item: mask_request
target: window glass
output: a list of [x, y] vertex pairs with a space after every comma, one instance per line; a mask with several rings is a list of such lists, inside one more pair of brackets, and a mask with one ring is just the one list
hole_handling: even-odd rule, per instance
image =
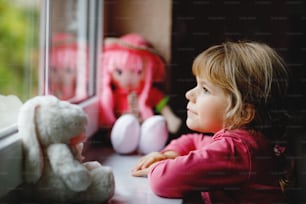
[[39, 11], [40, 6], [38, 0], [0, 0], [0, 136], [8, 134], [11, 130], [17, 119], [18, 111], [23, 102], [33, 96], [38, 94], [38, 74], [39, 60], [38, 56], [39, 50], [38, 46], [39, 42], [39, 22], [40, 18]]
[[92, 41], [91, 30], [95, 21], [89, 17], [91, 17], [90, 12], [94, 13], [94, 11], [89, 12], [91, 3], [95, 1], [79, 0], [52, 0], [49, 6], [49, 30], [47, 38], [49, 39], [48, 54], [49, 58], [47, 62], [48, 63], [45, 75], [45, 93], [54, 95], [63, 100], [67, 100], [73, 102], [79, 102], [93, 95], [94, 93], [94, 85], [95, 80], [91, 78], [93, 75], [93, 67], [90, 61], [93, 54], [91, 51], [90, 42]]
[[23, 101], [33, 96], [38, 94], [38, 60], [39, 15], [39, 1], [35, 0], [0, 0], [0, 95], [16, 95]]
[[[20, 107], [21, 103], [32, 97], [37, 95], [52, 94], [63, 100], [67, 100], [74, 103], [78, 103], [84, 101], [95, 95], [96, 91], [96, 82], [97, 76], [96, 69], [101, 41], [101, 20], [102, 0], [0, 0], [0, 118], [0, 135], [7, 135], [11, 130], [16, 131], [16, 109]], [[13, 95], [18, 97], [5, 98], [1, 96]], [[7, 118], [10, 118], [8, 123]]]

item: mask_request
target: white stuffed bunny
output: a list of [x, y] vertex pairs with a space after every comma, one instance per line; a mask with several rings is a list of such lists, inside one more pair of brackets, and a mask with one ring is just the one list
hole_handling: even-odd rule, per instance
[[81, 163], [82, 142], [85, 137], [83, 133], [87, 122], [86, 115], [80, 107], [60, 100], [53, 96], [38, 96], [29, 100], [21, 107], [18, 119], [19, 134], [22, 140], [24, 152], [24, 180], [27, 186], [38, 201], [47, 202], [82, 202], [103, 202], [109, 199], [114, 193], [114, 179], [112, 171], [110, 167], [105, 167], [96, 162], [91, 162]]

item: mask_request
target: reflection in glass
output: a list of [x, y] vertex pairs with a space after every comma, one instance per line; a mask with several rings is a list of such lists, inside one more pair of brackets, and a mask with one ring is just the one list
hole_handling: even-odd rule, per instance
[[49, 53], [48, 94], [54, 95], [63, 100], [68, 100], [72, 102], [78, 102], [90, 96], [93, 93], [89, 93], [89, 63], [88, 56], [89, 30], [90, 26], [89, 17], [89, 1], [85, 0], [52, 0], [50, 6], [50, 23], [51, 27], [50, 34], [51, 32], [50, 40]]
[[85, 43], [78, 43], [73, 35], [66, 33], [58, 33], [52, 36], [52, 42], [50, 51], [49, 82], [49, 89], [50, 93], [54, 95], [63, 100], [69, 100], [78, 101], [83, 99], [87, 97], [86, 88], [87, 73], [88, 67], [87, 53], [87, 48]]

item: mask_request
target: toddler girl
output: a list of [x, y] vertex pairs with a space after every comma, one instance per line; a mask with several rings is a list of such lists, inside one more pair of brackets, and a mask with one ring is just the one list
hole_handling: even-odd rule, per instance
[[201, 192], [203, 203], [284, 203], [285, 201], [279, 182], [283, 172], [280, 168], [278, 158], [282, 152], [275, 152], [276, 147], [278, 142], [282, 141], [283, 120], [280, 116], [284, 112], [282, 108], [282, 101], [286, 93], [288, 75], [282, 59], [272, 48], [265, 44], [256, 42], [226, 42], [220, 45], [213, 46], [198, 55], [194, 61], [192, 69], [197, 85], [185, 94], [188, 101], [186, 126], [199, 133], [187, 134], [173, 141], [161, 151], [148, 154], [140, 159], [132, 173], [135, 176], [147, 176], [152, 189], [158, 196], [176, 198], [185, 197], [191, 193]]

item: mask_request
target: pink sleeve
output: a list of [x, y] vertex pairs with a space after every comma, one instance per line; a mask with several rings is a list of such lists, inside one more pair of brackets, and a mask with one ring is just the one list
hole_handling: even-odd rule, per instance
[[[247, 180], [249, 176], [250, 162], [250, 155], [247, 147], [240, 142], [227, 138], [221, 138], [211, 142], [203, 147], [193, 151], [186, 155], [177, 157], [176, 159], [170, 160], [164, 160], [155, 164], [148, 175], [148, 179], [152, 189], [158, 196], [177, 198], [182, 197], [187, 193], [194, 191], [206, 191], [210, 188], [214, 188], [223, 187], [227, 185], [234, 185]], [[174, 149], [181, 151], [182, 148]]]
[[206, 143], [210, 142], [212, 137], [203, 135], [201, 134], [193, 133], [195, 134], [185, 134], [176, 139], [172, 140], [169, 145], [168, 145], [161, 151], [163, 152], [171, 150], [177, 152], [180, 156], [185, 155], [189, 153], [190, 151], [198, 149], [200, 146], [204, 146]]

